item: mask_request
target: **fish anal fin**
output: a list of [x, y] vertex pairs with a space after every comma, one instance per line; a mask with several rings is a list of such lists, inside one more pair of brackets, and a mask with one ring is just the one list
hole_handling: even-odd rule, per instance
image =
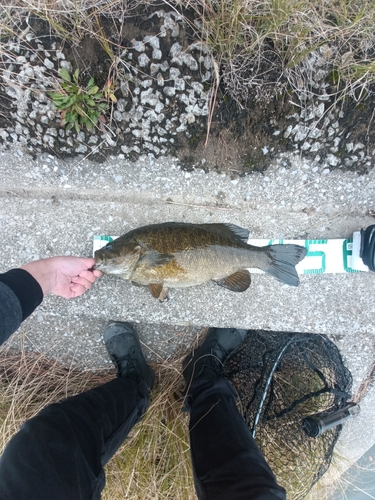
[[251, 283], [251, 279], [249, 271], [246, 269], [237, 272], [224, 278], [217, 280], [213, 280], [217, 284], [230, 290], [236, 292], [242, 292], [248, 289]]
[[150, 290], [153, 297], [160, 300], [162, 302], [169, 299], [168, 298], [168, 289], [164, 288], [162, 284], [155, 284], [155, 283], [149, 285]]

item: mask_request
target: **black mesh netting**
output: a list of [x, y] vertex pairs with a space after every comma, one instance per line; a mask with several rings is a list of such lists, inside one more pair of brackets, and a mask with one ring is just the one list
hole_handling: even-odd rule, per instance
[[302, 428], [302, 418], [308, 416], [318, 414], [328, 414], [343, 407], [350, 398], [352, 379], [350, 372], [345, 366], [339, 351], [331, 341], [319, 335], [255, 331], [249, 331], [242, 348], [226, 363], [225, 368], [228, 376], [238, 392], [241, 412], [253, 433], [258, 444], [281, 485], [287, 490], [289, 500], [298, 500], [304, 498], [313, 485], [328, 469], [335, 444], [343, 426], [338, 426], [324, 433], [317, 438], [308, 438]]

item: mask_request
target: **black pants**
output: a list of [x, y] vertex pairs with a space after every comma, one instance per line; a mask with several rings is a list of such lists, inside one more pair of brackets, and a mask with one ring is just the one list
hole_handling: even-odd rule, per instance
[[[146, 387], [133, 381], [119, 378], [99, 387], [59, 403], [48, 406], [35, 417], [26, 422], [10, 441], [0, 460], [0, 500], [98, 500], [105, 483], [103, 467], [123, 442], [131, 429], [143, 417], [149, 402]], [[275, 478], [236, 407], [236, 394], [229, 381], [222, 379], [212, 381], [198, 380], [193, 383], [189, 391], [188, 405], [190, 410], [190, 439], [196, 490], [199, 500], [222, 500], [253, 499], [262, 500], [285, 499], [285, 491], [277, 485]]]

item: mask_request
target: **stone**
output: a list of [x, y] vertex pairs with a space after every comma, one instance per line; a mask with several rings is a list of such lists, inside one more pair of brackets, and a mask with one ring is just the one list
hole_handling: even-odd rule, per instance
[[182, 52], [182, 47], [178, 42], [174, 43], [170, 49], [169, 55], [172, 59], [172, 62], [177, 62], [179, 65], [183, 62], [180, 60], [180, 56]]
[[46, 67], [46, 68], [50, 69], [54, 69], [54, 64], [50, 59], [46, 58], [44, 60], [44, 64]]
[[113, 112], [113, 116], [115, 120], [119, 122], [123, 121], [123, 115], [120, 111], [116, 110]]
[[180, 57], [181, 57], [181, 61], [189, 67], [189, 69], [190, 69], [194, 71], [198, 70], [198, 63], [194, 57], [190, 54], [186, 53], [182, 53]]
[[181, 72], [178, 68], [174, 67], [171, 67], [169, 72], [170, 78], [170, 79], [174, 80], [180, 76]]
[[177, 90], [173, 87], [166, 86], [165, 88], [164, 86], [163, 92], [169, 97], [171, 97], [175, 95], [176, 91]]
[[339, 159], [333, 154], [328, 154], [326, 158], [327, 162], [332, 166], [337, 166], [339, 162]]
[[47, 143], [49, 147], [53, 149], [55, 141], [53, 137], [46, 134], [43, 138], [43, 142]]
[[182, 78], [177, 78], [175, 81], [175, 89], [180, 91], [184, 91], [185, 89], [185, 80]]
[[154, 35], [148, 35], [143, 38], [144, 43], [148, 43], [149, 45], [155, 49], [159, 49], [160, 47], [160, 42], [158, 37]]
[[151, 79], [147, 79], [142, 81], [141, 80], [140, 85], [144, 88], [148, 88], [152, 86], [153, 82], [153, 80]]
[[130, 41], [132, 42], [133, 48], [138, 52], [144, 52], [145, 50], [145, 45], [143, 41], [138, 41], [134, 39]]
[[80, 144], [76, 149], [75, 147], [75, 151], [76, 153], [80, 153], [82, 154], [86, 153], [88, 149], [86, 145], [82, 144]]
[[70, 62], [63, 60], [62, 60], [60, 64], [62, 68], [63, 67], [64, 68], [70, 73], [72, 72], [72, 67]]
[[164, 61], [160, 66], [160, 70], [163, 72], [167, 71], [169, 68], [169, 63], [166, 61]]
[[315, 111], [315, 115], [317, 118], [321, 118], [324, 115], [325, 107], [324, 103], [320, 103], [316, 108]]
[[161, 64], [155, 63], [151, 63], [150, 68], [150, 72], [151, 76], [155, 76], [157, 73], [161, 68]]
[[147, 66], [150, 62], [150, 60], [148, 56], [144, 53], [142, 53], [138, 58], [138, 62], [139, 66], [143, 68]]
[[152, 53], [152, 59], [157, 60], [161, 60], [162, 58], [162, 51], [159, 49], [154, 49]]

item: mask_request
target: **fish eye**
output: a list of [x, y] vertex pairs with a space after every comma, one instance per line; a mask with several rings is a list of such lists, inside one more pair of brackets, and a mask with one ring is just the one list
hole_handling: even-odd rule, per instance
[[112, 250], [112, 244], [107, 244], [105, 248], [107, 250]]

